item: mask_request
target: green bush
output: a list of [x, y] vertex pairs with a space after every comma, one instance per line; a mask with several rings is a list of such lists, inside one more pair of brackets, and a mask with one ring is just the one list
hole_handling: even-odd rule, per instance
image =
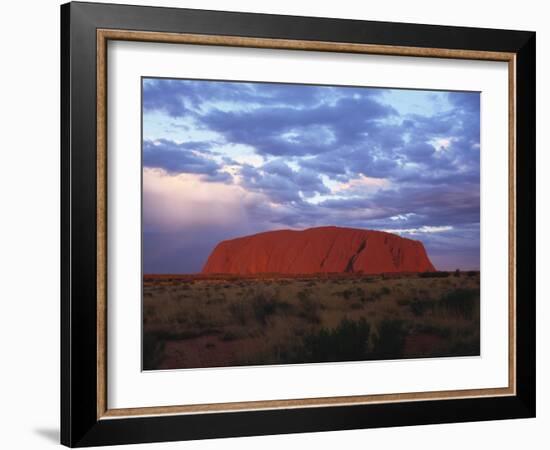
[[329, 329], [323, 328], [317, 332], [309, 334], [303, 337], [302, 344], [294, 351], [293, 362], [302, 363], [343, 361], [365, 360], [369, 358], [369, 346], [370, 324], [363, 318], [358, 321], [352, 321], [345, 319], [341, 321], [337, 328], [333, 329]]
[[157, 369], [162, 359], [165, 344], [163, 339], [156, 333], [151, 332], [143, 333], [142, 348], [142, 362], [143, 370], [152, 370]]
[[438, 303], [438, 308], [448, 314], [452, 314], [463, 317], [470, 320], [479, 314], [479, 289], [470, 289], [460, 288], [448, 293], [441, 298]]
[[441, 271], [437, 271], [435, 272], [422, 272], [417, 275], [421, 278], [445, 278], [449, 277], [450, 273], [449, 272]]
[[291, 305], [285, 302], [280, 302], [277, 296], [273, 294], [262, 291], [253, 296], [252, 301], [252, 306], [254, 314], [256, 318], [261, 324], [266, 325], [268, 317], [274, 314], [279, 310], [287, 310]]
[[298, 292], [297, 295], [299, 301], [302, 302], [311, 297], [311, 291], [312, 290], [306, 289]]
[[384, 286], [380, 289], [379, 294], [382, 295], [387, 295], [391, 293], [391, 289], [389, 287], [385, 286]]
[[225, 342], [232, 341], [238, 339], [238, 335], [235, 333], [231, 331], [227, 331], [221, 336], [221, 340]]
[[300, 306], [300, 311], [298, 315], [303, 318], [307, 321], [313, 324], [317, 324], [321, 322], [321, 319], [319, 313], [321, 306], [318, 302], [311, 298], [310, 294], [300, 295], [303, 291], [298, 295]]
[[335, 294], [342, 297], [346, 300], [348, 300], [352, 297], [353, 293], [354, 292], [350, 289], [345, 289], [345, 290], [337, 292]]
[[384, 319], [378, 326], [378, 331], [373, 340], [372, 359], [397, 359], [403, 356], [404, 343], [407, 332], [403, 321], [395, 319]]
[[228, 309], [230, 313], [237, 322], [241, 325], [245, 325], [247, 322], [247, 313], [246, 308], [243, 302], [238, 302], [234, 303], [231, 303], [228, 307]]
[[468, 342], [464, 341], [457, 343], [451, 350], [452, 354], [457, 354], [463, 356], [478, 356], [481, 354], [480, 349], [480, 339], [476, 339]]
[[449, 339], [452, 335], [452, 331], [451, 327], [434, 324], [426, 323], [422, 323], [414, 326], [412, 333], [415, 334], [425, 334], [434, 335], [441, 338], [445, 339]]
[[423, 316], [427, 312], [433, 312], [435, 304], [434, 300], [420, 300], [416, 298], [409, 303], [410, 309], [414, 316], [418, 317]]

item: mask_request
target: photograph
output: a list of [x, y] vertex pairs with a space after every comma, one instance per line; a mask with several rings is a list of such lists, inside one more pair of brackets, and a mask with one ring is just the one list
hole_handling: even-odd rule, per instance
[[262, 82], [142, 77], [142, 370], [157, 370], [448, 357], [480, 356], [480, 92]]

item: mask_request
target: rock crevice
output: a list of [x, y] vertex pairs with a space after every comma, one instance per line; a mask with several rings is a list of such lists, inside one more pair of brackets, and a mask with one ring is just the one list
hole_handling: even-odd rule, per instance
[[353, 273], [354, 271], [354, 265], [355, 261], [359, 255], [364, 249], [366, 245], [366, 240], [361, 243], [361, 244], [355, 253], [350, 258], [346, 267], [345, 272], [348, 273]]

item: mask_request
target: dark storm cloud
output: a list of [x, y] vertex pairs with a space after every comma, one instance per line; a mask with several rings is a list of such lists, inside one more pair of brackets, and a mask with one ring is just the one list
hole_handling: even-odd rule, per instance
[[322, 194], [330, 192], [328, 188], [324, 185], [318, 173], [306, 168], [295, 171], [284, 162], [280, 160], [275, 160], [269, 162], [258, 168], [247, 165], [242, 167], [240, 173], [243, 177], [242, 185], [251, 190], [265, 194], [274, 201], [286, 203], [287, 202], [302, 202], [302, 196], [307, 198], [311, 197], [317, 193]]
[[330, 99], [335, 99], [341, 97], [343, 88], [347, 97], [359, 96], [363, 98], [380, 96], [381, 90], [366, 90], [362, 88], [345, 88], [326, 86], [273, 83], [230, 82], [202, 80], [180, 80], [145, 78], [143, 82], [143, 107], [145, 111], [163, 111], [173, 116], [180, 116], [188, 113], [193, 109], [200, 109], [201, 105], [208, 102], [232, 102], [252, 105], [256, 104], [273, 106], [278, 105], [290, 108], [299, 108], [315, 105]]
[[322, 173], [339, 181], [344, 182], [361, 174], [371, 177], [380, 178], [385, 178], [391, 176], [397, 167], [397, 161], [392, 158], [393, 152], [384, 153], [383, 151], [377, 151], [372, 149], [377, 146], [368, 143], [354, 147], [347, 147], [340, 150], [334, 149], [329, 152], [324, 153], [303, 161], [301, 165], [317, 172]]
[[253, 94], [253, 90], [245, 84], [234, 84], [231, 89], [226, 89], [223, 83], [207, 83], [199, 81], [159, 79], [145, 79], [143, 82], [143, 107], [144, 111], [161, 111], [173, 117], [177, 117], [189, 114], [194, 115], [196, 111], [204, 101], [215, 99], [217, 101], [233, 101], [250, 99]]
[[253, 146], [259, 154], [278, 156], [295, 156], [314, 155], [328, 151], [336, 147], [350, 145], [366, 138], [366, 134], [371, 126], [375, 126], [375, 121], [389, 116], [395, 113], [391, 107], [385, 106], [368, 97], [355, 98], [341, 98], [333, 104], [319, 104], [306, 109], [292, 106], [271, 105], [249, 111], [223, 111], [217, 110], [203, 116], [201, 120], [208, 128], [224, 135], [228, 141]]
[[227, 181], [231, 179], [228, 173], [218, 171], [221, 167], [218, 163], [206, 157], [200, 153], [210, 153], [202, 142], [191, 142], [183, 144], [178, 144], [168, 140], [162, 139], [154, 142], [148, 141], [143, 141], [143, 166], [150, 168], [160, 168], [169, 173], [190, 173], [204, 175], [204, 180], [215, 181]]
[[259, 104], [282, 105], [287, 107], [290, 103], [294, 109], [319, 102], [326, 93], [326, 89], [322, 90], [316, 87], [302, 90], [300, 85], [266, 84], [259, 85], [255, 83], [237, 82], [231, 82], [194, 80], [144, 79], [143, 105], [144, 111], [162, 111], [174, 117], [200, 112], [202, 104], [209, 102], [229, 102], [252, 105]]

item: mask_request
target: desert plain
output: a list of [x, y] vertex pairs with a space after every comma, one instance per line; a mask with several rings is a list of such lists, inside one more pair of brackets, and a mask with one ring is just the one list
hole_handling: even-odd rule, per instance
[[265, 274], [245, 276], [200, 274], [194, 275], [145, 275], [143, 287], [143, 369], [148, 370], [309, 363], [417, 358], [474, 356], [480, 353], [480, 273], [476, 271], [458, 271], [452, 272], [396, 273], [372, 275], [354, 273], [289, 275], [285, 276]]

